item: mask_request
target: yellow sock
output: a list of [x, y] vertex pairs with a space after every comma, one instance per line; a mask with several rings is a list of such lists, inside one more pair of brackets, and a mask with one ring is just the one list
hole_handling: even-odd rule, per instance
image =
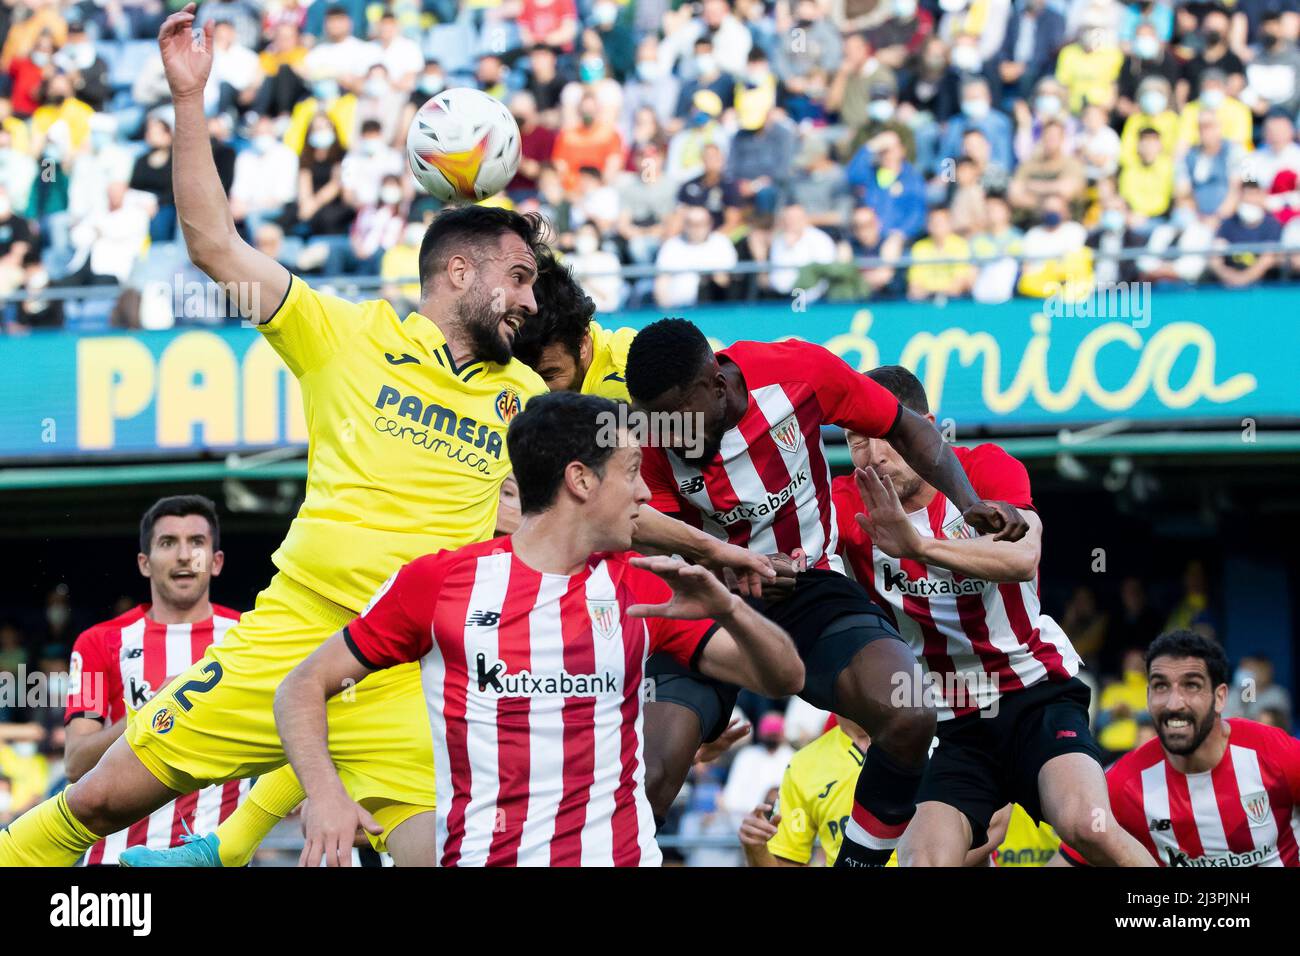
[[65, 790], [25, 813], [0, 832], [0, 867], [72, 867], [84, 852], [100, 840], [101, 836], [91, 833], [73, 815], [67, 805]]
[[261, 843], [278, 822], [294, 810], [305, 797], [305, 793], [291, 767], [287, 765], [259, 778], [244, 801], [217, 829], [219, 856], [224, 867], [237, 867], [247, 865]]

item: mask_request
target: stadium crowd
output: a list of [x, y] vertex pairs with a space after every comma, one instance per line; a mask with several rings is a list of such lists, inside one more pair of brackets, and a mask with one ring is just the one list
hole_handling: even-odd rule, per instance
[[[1201, 561], [1189, 561], [1180, 582], [1124, 577], [1111, 594], [1084, 583], [1063, 592], [1060, 607], [1044, 607], [1062, 624], [1088, 665], [1080, 675], [1093, 686], [1093, 726], [1108, 762], [1141, 745], [1156, 732], [1146, 711], [1146, 680], [1142, 651], [1157, 634], [1184, 627], [1215, 637], [1221, 616]], [[48, 591], [43, 608], [6, 607], [0, 615], [0, 827], [63, 785], [63, 716], [72, 644], [80, 630], [94, 621], [121, 613], [137, 603], [123, 595], [111, 609], [80, 607], [65, 584]], [[737, 728], [750, 728], [729, 751], [695, 765], [661, 832], [682, 844], [675, 861], [695, 866], [739, 865], [743, 857], [735, 839], [740, 825], [754, 807], [769, 800], [794, 752], [822, 735], [829, 715], [796, 698], [775, 701], [742, 691], [735, 716]], [[1230, 693], [1227, 716], [1243, 716], [1294, 731], [1294, 711], [1289, 691], [1275, 681], [1271, 661], [1249, 652], [1238, 659], [1231, 685], [1252, 690], [1251, 695]], [[285, 862], [272, 847], [260, 860]], [[3, 692], [7, 686], [25, 699], [17, 703]]]
[[[1300, 242], [1300, 48], [1300, 8], [1294, 0], [1237, 0], [1233, 3], [1096, 0], [710, 0], [471, 0], [345, 0], [207, 0], [198, 22], [215, 21], [216, 64], [205, 94], [217, 163], [240, 227], [255, 244], [304, 275], [364, 277], [393, 299], [411, 299], [421, 225], [437, 207], [406, 175], [404, 135], [418, 105], [447, 86], [474, 85], [506, 101], [522, 129], [523, 164], [507, 193], [490, 200], [549, 215], [569, 260], [602, 311], [641, 305], [669, 309], [713, 301], [791, 296], [1007, 299], [1119, 281], [1254, 283], [1300, 263], [1300, 256], [1216, 248]], [[2, 0], [0, 14], [0, 283], [9, 333], [38, 326], [167, 328], [175, 323], [221, 321], [207, 308], [178, 306], [173, 290], [198, 275], [179, 244], [171, 187], [172, 118], [155, 35], [180, 0]], [[43, 290], [100, 286], [103, 294], [65, 301]], [[619, 266], [643, 267], [628, 279]]]

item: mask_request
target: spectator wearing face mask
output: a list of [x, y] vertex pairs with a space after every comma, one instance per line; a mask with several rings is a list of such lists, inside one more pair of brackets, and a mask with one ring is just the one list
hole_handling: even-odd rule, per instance
[[407, 128], [399, 125], [409, 94], [392, 83], [387, 69], [381, 64], [375, 64], [369, 71], [357, 97], [353, 121], [355, 129], [359, 131], [368, 123], [372, 121], [379, 124], [381, 140], [386, 144], [405, 143]]
[[873, 57], [888, 69], [898, 70], [903, 68], [909, 58], [919, 53], [928, 37], [934, 33], [935, 17], [931, 11], [918, 5], [917, 0], [894, 0], [883, 6], [893, 14], [883, 22], [869, 28], [861, 34], [849, 34], [844, 40], [846, 52], [850, 41], [855, 37], [862, 41], [872, 52]]
[[702, 36], [694, 42], [694, 54], [682, 71], [683, 80], [675, 112], [677, 116], [689, 116], [692, 110], [697, 108], [697, 95], [702, 91], [707, 91], [717, 96], [720, 103], [731, 102], [737, 80], [735, 74], [723, 71], [714, 53], [712, 40]]
[[361, 124], [359, 138], [354, 141], [352, 147], [343, 158], [341, 166], [341, 180], [344, 201], [355, 210], [374, 205], [379, 201], [379, 194], [384, 178], [391, 176], [400, 178], [406, 170], [406, 163], [401, 153], [389, 145], [384, 137], [382, 128], [378, 120], [370, 119]]
[[731, 11], [728, 0], [702, 0], [699, 14], [668, 33], [665, 40], [674, 62], [690, 50], [696, 49], [696, 41], [705, 36], [711, 40], [712, 53], [721, 72], [740, 75], [744, 70], [747, 57], [753, 45], [753, 38], [749, 31]]
[[1148, 23], [1142, 23], [1137, 28], [1131, 43], [1130, 54], [1124, 61], [1118, 80], [1118, 97], [1115, 110], [1122, 117], [1130, 116], [1141, 108], [1140, 95], [1144, 83], [1150, 78], [1161, 78], [1167, 86], [1166, 101], [1172, 104], [1172, 92], [1179, 76], [1179, 63], [1169, 48], [1158, 38], [1155, 27]]
[[510, 98], [509, 107], [519, 127], [521, 147], [521, 158], [517, 173], [506, 189], [508, 194], [515, 202], [535, 193], [542, 164], [549, 162], [553, 154], [557, 134], [555, 130], [541, 124], [535, 99], [531, 93], [520, 91]]
[[249, 146], [236, 157], [234, 179], [230, 194], [231, 212], [237, 223], [242, 223], [246, 234], [252, 237], [262, 223], [280, 220], [295, 200], [298, 183], [298, 157], [276, 137], [274, 120], [266, 115], [255, 120]]
[[350, 274], [378, 275], [384, 251], [398, 242], [407, 223], [405, 212], [406, 205], [401, 175], [389, 174], [384, 177], [374, 199], [360, 208], [349, 232], [349, 240], [340, 271]]
[[1148, 77], [1139, 88], [1137, 110], [1126, 120], [1121, 132], [1121, 163], [1133, 163], [1137, 157], [1139, 136], [1144, 129], [1154, 129], [1158, 133], [1162, 152], [1172, 158], [1178, 150], [1181, 126], [1178, 114], [1171, 107], [1171, 90], [1169, 85], [1162, 77]]
[[[966, 73], [976, 72], [983, 63], [995, 61], [1005, 38], [1006, 25], [1011, 13], [1011, 0], [940, 0], [939, 5], [942, 12], [936, 35], [948, 42], [953, 47], [953, 64]], [[957, 47], [966, 45], [963, 38], [970, 38], [971, 53], [959, 53]]]
[[755, 742], [740, 748], [733, 759], [726, 783], [718, 801], [719, 809], [731, 815], [736, 826], [752, 808], [763, 800], [770, 790], [779, 787], [785, 768], [795, 751], [784, 739], [784, 719], [778, 711], [770, 711], [762, 716], [757, 724]]
[[[1257, 182], [1247, 181], [1242, 184], [1241, 197], [1234, 214], [1222, 223], [1216, 235], [1217, 244], [1229, 245], [1279, 242], [1282, 231], [1281, 225], [1266, 209], [1267, 193]], [[1243, 287], [1256, 284], [1278, 265], [1279, 255], [1272, 253], [1249, 253], [1243, 252], [1211, 257], [1208, 268], [1220, 282], [1229, 287]]]
[[1248, 151], [1252, 149], [1252, 137], [1253, 117], [1250, 109], [1237, 98], [1228, 94], [1225, 75], [1219, 71], [1211, 69], [1201, 75], [1200, 95], [1196, 100], [1187, 104], [1181, 112], [1180, 143], [1184, 148], [1196, 145], [1199, 141], [1199, 117], [1206, 112], [1213, 113], [1218, 119], [1225, 139], [1240, 144]]
[[299, 180], [294, 230], [295, 234], [305, 238], [320, 235], [341, 235], [347, 233], [354, 214], [343, 193], [342, 165], [344, 152], [333, 123], [327, 114], [318, 113], [311, 122], [305, 146], [299, 160]]
[[950, 63], [948, 48], [944, 41], [936, 37], [927, 40], [913, 69], [907, 71], [898, 91], [898, 100], [913, 105], [918, 112], [928, 112], [938, 124], [946, 122], [960, 110], [961, 71]]
[[148, 148], [136, 161], [129, 180], [130, 188], [154, 196], [156, 209], [149, 228], [149, 237], [155, 242], [169, 242], [175, 238], [176, 213], [172, 189], [172, 152], [174, 113], [170, 107], [161, 107], [154, 110], [146, 120], [144, 138]]
[[666, 126], [676, 119], [676, 109], [681, 91], [681, 81], [670, 72], [667, 64], [662, 61], [660, 54], [660, 44], [656, 35], [650, 34], [641, 39], [636, 49], [636, 57], [632, 74], [623, 85], [623, 112], [620, 122], [621, 131], [626, 135], [630, 135], [634, 118], [641, 109], [650, 107], [661, 125]]
[[1063, 149], [1068, 152], [1073, 152], [1080, 125], [1077, 119], [1066, 109], [1065, 88], [1053, 77], [1046, 77], [1039, 82], [1032, 101], [1017, 100], [1014, 105], [1014, 115], [1016, 122], [1014, 149], [1017, 162], [1022, 163], [1032, 158], [1039, 145], [1044, 131], [1049, 124], [1059, 125], [1063, 135]]
[[962, 86], [961, 113], [947, 123], [939, 148], [939, 155], [946, 159], [954, 159], [961, 155], [962, 140], [968, 131], [977, 130], [989, 143], [991, 161], [1009, 170], [1013, 165], [1012, 139], [1014, 126], [1006, 114], [992, 108], [992, 99], [987, 81], [980, 77], [968, 79]]
[[591, 9], [588, 28], [584, 33], [584, 45], [601, 50], [611, 78], [621, 84], [631, 77], [636, 59], [636, 40], [633, 32], [631, 11], [617, 0], [596, 0]]
[[284, 134], [284, 142], [301, 155], [305, 150], [311, 126], [318, 114], [324, 113], [329, 119], [342, 149], [346, 151], [351, 145], [353, 131], [357, 129], [355, 122], [357, 96], [352, 92], [344, 90], [337, 80], [329, 78], [316, 78], [310, 83], [311, 95], [295, 104], [287, 127]]
[[566, 85], [561, 95], [561, 127], [570, 126], [579, 121], [582, 101], [589, 96], [594, 98], [598, 119], [601, 125], [617, 128], [623, 110], [623, 87], [612, 75], [606, 55], [594, 35], [594, 31], [585, 31], [582, 36], [583, 47], [578, 67], [578, 79]]
[[996, 59], [1004, 96], [1016, 99], [1029, 97], [1041, 79], [1052, 72], [1058, 50], [1064, 45], [1065, 31], [1065, 17], [1044, 0], [1020, 0], [1009, 18], [1000, 54]]
[[99, 55], [83, 24], [78, 22], [69, 25], [67, 41], [52, 57], [54, 67], [68, 75], [72, 82], [74, 95], [97, 111], [102, 109], [111, 95], [107, 65]]
[[1288, 36], [1281, 11], [1271, 10], [1263, 16], [1260, 47], [1245, 69], [1246, 86], [1241, 95], [1242, 100], [1251, 107], [1256, 116], [1264, 116], [1274, 108], [1293, 118], [1300, 109], [1300, 53], [1293, 38]]
[[1177, 91], [1178, 101], [1183, 104], [1196, 100], [1200, 95], [1203, 78], [1207, 71], [1216, 70], [1224, 79], [1226, 92], [1231, 95], [1239, 94], [1245, 85], [1244, 62], [1229, 46], [1229, 17], [1221, 7], [1210, 7], [1205, 13], [1197, 30], [1189, 32], [1184, 38], [1200, 45], [1184, 63]]
[[1071, 298], [1087, 294], [1092, 284], [1092, 255], [1086, 244], [1087, 231], [1081, 224], [1068, 218], [1069, 208], [1065, 200], [1056, 195], [1048, 195], [1042, 201], [1039, 222], [1025, 233], [1022, 247], [1035, 259], [1024, 264], [1018, 285], [1019, 294], [1034, 298], [1045, 298], [1058, 295]]
[[[852, 131], [859, 131], [868, 121], [867, 111], [874, 89], [881, 86], [897, 91], [897, 76], [895, 70], [884, 63], [860, 34], [850, 34], [844, 38], [842, 63], [830, 80], [825, 101], [826, 110], [839, 113], [841, 125]], [[854, 144], [851, 134], [838, 144], [835, 151], [840, 158], [850, 157], [860, 142]]]
[[[868, 90], [863, 120], [840, 145], [839, 152], [842, 160], [849, 161], [866, 142], [887, 131], [894, 133], [902, 143], [906, 158], [910, 163], [915, 163], [917, 158], [917, 135], [910, 124], [902, 121], [898, 115], [899, 96], [897, 87], [892, 78], [883, 76], [873, 81]], [[934, 124], [930, 124], [930, 142], [935, 145]]]

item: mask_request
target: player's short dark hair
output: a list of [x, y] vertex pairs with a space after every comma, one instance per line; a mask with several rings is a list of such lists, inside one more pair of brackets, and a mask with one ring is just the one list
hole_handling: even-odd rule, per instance
[[929, 413], [928, 401], [923, 385], [913, 372], [899, 365], [879, 366], [867, 373], [868, 377], [883, 387], [896, 397], [902, 405], [922, 416]]
[[1204, 661], [1213, 687], [1227, 683], [1229, 670], [1226, 654], [1218, 642], [1204, 635], [1188, 629], [1177, 629], [1161, 634], [1148, 647], [1145, 654], [1145, 663], [1148, 676], [1153, 662], [1157, 657], [1166, 656], [1180, 658], [1196, 658]]
[[491, 243], [498, 243], [508, 232], [519, 236], [537, 256], [548, 249], [549, 229], [541, 216], [535, 213], [524, 215], [503, 208], [474, 205], [450, 206], [440, 211], [431, 222], [422, 241], [418, 261], [422, 289], [443, 268], [453, 255], [464, 253], [469, 248], [481, 248]]
[[533, 289], [537, 305], [537, 314], [528, 318], [521, 327], [512, 347], [513, 355], [534, 370], [540, 362], [542, 350], [558, 342], [578, 361], [582, 344], [596, 310], [594, 301], [586, 294], [568, 267], [547, 253], [538, 259], [538, 278]]
[[694, 324], [683, 318], [665, 318], [651, 324], [639, 332], [633, 340], [628, 354], [625, 376], [630, 397], [639, 402], [650, 402], [674, 387], [683, 387], [692, 383], [713, 354], [707, 339]]
[[140, 552], [146, 554], [150, 553], [154, 527], [160, 518], [168, 516], [183, 517], [193, 515], [199, 515], [205, 518], [209, 524], [213, 552], [220, 549], [220, 531], [218, 515], [213, 501], [203, 495], [189, 494], [163, 497], [154, 503], [143, 515], [140, 524]]
[[553, 392], [531, 399], [524, 410], [513, 418], [507, 432], [507, 447], [519, 491], [521, 514], [535, 514], [552, 505], [563, 482], [566, 468], [572, 461], [579, 461], [603, 477], [604, 466], [615, 450], [615, 442], [601, 441], [604, 415], [617, 415], [618, 404], [602, 397], [569, 392]]

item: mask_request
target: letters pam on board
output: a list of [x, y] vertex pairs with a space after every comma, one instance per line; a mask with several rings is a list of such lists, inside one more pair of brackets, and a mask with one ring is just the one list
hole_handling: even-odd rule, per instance
[[[152, 429], [148, 444], [161, 448], [267, 446], [308, 442], [300, 390], [268, 343], [255, 333], [252, 342], [210, 331], [192, 330], [173, 335], [158, 355], [135, 336], [89, 336], [76, 338], [77, 451], [107, 450], [122, 447], [121, 427], [139, 421]], [[1008, 349], [1002, 340], [1015, 326], [999, 324], [997, 333], [953, 327], [911, 334], [894, 360], [919, 373], [934, 407], [940, 407], [950, 367], [979, 368], [979, 404], [994, 416], [1007, 416], [1034, 405], [1051, 415], [1069, 412], [1085, 399], [1107, 412], [1126, 412], [1151, 395], [1166, 409], [1183, 410], [1202, 402], [1221, 404], [1235, 401], [1257, 390], [1259, 381], [1250, 373], [1225, 374], [1218, 369], [1215, 333], [1194, 321], [1173, 321], [1153, 330], [1136, 328], [1131, 321], [1098, 321], [1070, 351], [1065, 378], [1049, 376], [1049, 357], [1053, 358], [1053, 318], [1041, 310], [1029, 317], [1030, 339], [1023, 348]], [[861, 308], [851, 317], [849, 329], [824, 341], [827, 348], [864, 372], [882, 363], [881, 349], [871, 337], [873, 313]], [[1174, 365], [1192, 372], [1174, 377]], [[1105, 385], [1099, 372], [1106, 365]]]

